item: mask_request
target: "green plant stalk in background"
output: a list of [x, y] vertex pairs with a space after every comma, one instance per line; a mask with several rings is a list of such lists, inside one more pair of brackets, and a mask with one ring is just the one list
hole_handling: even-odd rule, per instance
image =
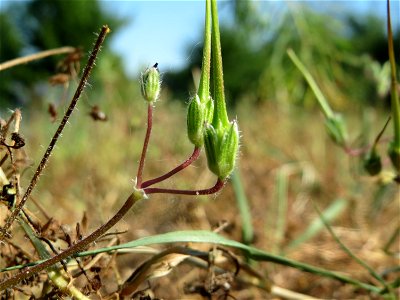
[[254, 232], [252, 222], [252, 218], [250, 210], [249, 203], [244, 190], [239, 170], [235, 169], [232, 174], [231, 178], [236, 200], [240, 214], [242, 225], [242, 239], [245, 244], [251, 244], [254, 238]]
[[276, 177], [276, 187], [277, 211], [277, 216], [275, 234], [275, 242], [274, 244], [275, 252], [279, 253], [284, 239], [286, 227], [287, 214], [288, 204], [288, 172], [284, 170], [286, 170], [285, 165], [278, 170]]
[[334, 113], [329, 104], [327, 100], [318, 86], [311, 74], [300, 60], [293, 50], [288, 48], [287, 52], [289, 56], [293, 62], [300, 71], [308, 83], [314, 94], [322, 110], [322, 111], [327, 119], [330, 119], [334, 117]]
[[330, 222], [341, 216], [342, 212], [345, 210], [349, 202], [344, 199], [340, 198], [335, 200], [332, 204], [323, 211], [320, 216], [312, 221], [301, 235], [294, 240], [289, 243], [284, 252], [290, 251], [297, 247], [301, 244], [307, 241], [315, 236], [324, 228], [324, 224], [323, 220]]
[[390, 6], [389, 0], [387, 2], [387, 19], [388, 41], [388, 46], [389, 58], [391, 69], [391, 107], [392, 115], [394, 130], [394, 137], [389, 146], [388, 153], [391, 159], [393, 165], [396, 171], [400, 173], [400, 104], [397, 89], [397, 85], [396, 66], [394, 49], [393, 40], [393, 36], [391, 27]]
[[347, 150], [347, 131], [345, 123], [341, 115], [333, 111], [329, 105], [327, 100], [318, 86], [311, 74], [300, 60], [292, 49], [288, 49], [287, 52], [290, 58], [302, 74], [308, 83], [317, 100], [326, 119], [325, 123], [326, 129], [328, 133], [334, 142], [341, 147]]

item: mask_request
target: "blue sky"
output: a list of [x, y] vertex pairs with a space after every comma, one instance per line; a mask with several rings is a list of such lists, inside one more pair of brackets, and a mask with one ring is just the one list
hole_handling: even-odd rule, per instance
[[[113, 49], [124, 57], [128, 73], [133, 74], [141, 68], [151, 65], [158, 62], [163, 71], [167, 71], [178, 68], [183, 67], [190, 58], [187, 54], [187, 47], [194, 46], [203, 41], [201, 35], [204, 24], [204, 1], [102, 1], [102, 5], [107, 11], [112, 12], [120, 16], [128, 18], [128, 24], [116, 34], [113, 40]], [[221, 7], [220, 16], [225, 20], [229, 18], [228, 10], [226, 5]]]
[[[125, 65], [127, 72], [133, 75], [143, 68], [158, 62], [163, 72], [183, 67], [190, 58], [190, 49], [202, 41], [201, 33], [204, 22], [204, 1], [102, 1], [103, 7], [113, 14], [128, 18], [128, 24], [116, 34], [113, 40], [113, 49], [124, 57]], [[386, 16], [386, 1], [356, 1], [309, 1], [318, 10], [338, 13], [349, 11], [362, 15], [368, 13], [376, 14], [382, 17]], [[264, 12], [266, 17], [270, 14], [285, 9], [286, 3], [282, 1], [259, 1], [255, 4]], [[230, 5], [229, 1], [220, 1], [219, 6], [221, 22], [228, 22], [232, 21]], [[392, 1], [392, 18], [397, 21], [396, 27], [400, 27], [399, 21], [399, 0]], [[290, 1], [291, 5], [300, 1]]]

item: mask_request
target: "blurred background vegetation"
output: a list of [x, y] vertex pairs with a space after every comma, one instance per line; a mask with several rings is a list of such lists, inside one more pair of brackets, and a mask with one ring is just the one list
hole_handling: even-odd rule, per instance
[[[382, 106], [387, 102], [389, 70], [387, 63], [387, 45], [384, 21], [373, 15], [359, 15], [349, 11], [339, 16], [320, 11], [311, 3], [287, 3], [288, 9], [275, 15], [266, 16], [266, 9], [260, 9], [259, 3], [250, 1], [233, 1], [223, 4], [228, 6], [233, 18], [233, 22], [225, 22], [221, 30], [226, 87], [230, 104], [235, 105], [244, 99], [253, 103], [268, 101], [276, 101], [308, 107], [313, 106], [315, 101], [300, 73], [296, 70], [286, 54], [287, 48], [292, 48], [311, 71], [334, 106], [343, 108], [356, 104]], [[0, 29], [1, 33], [0, 54], [1, 62], [33, 52], [69, 45], [81, 48], [85, 55], [90, 48], [93, 39], [92, 33], [97, 31], [100, 24], [108, 24], [115, 34], [128, 21], [116, 16], [103, 8], [100, 1], [57, 1], [35, 0], [26, 2], [12, 2], [0, 11]], [[36, 62], [30, 66], [20, 66], [10, 71], [0, 73], [0, 93], [3, 105], [11, 107], [33, 102], [43, 90], [43, 81], [56, 70], [57, 58], [51, 58]], [[191, 59], [183, 69], [164, 74], [164, 86], [171, 92], [173, 97], [183, 102], [195, 91], [193, 76], [201, 65], [201, 53], [202, 45], [198, 44], [193, 50], [192, 45], [188, 45]], [[110, 50], [110, 42], [105, 45], [102, 62], [110, 67], [107, 71], [118, 77], [117, 83], [124, 87], [127, 80], [136, 81], [125, 74], [122, 58]], [[400, 48], [400, 29], [395, 27], [395, 50]], [[94, 82], [100, 78], [95, 73]]]

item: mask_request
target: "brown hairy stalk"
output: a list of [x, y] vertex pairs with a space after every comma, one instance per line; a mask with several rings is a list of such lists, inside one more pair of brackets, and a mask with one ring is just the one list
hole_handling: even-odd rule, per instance
[[86, 85], [92, 69], [95, 63], [96, 58], [100, 50], [100, 48], [107, 34], [110, 30], [106, 24], [102, 28], [89, 58], [81, 79], [74, 95], [68, 108], [47, 149], [33, 176], [27, 189], [24, 195], [21, 200], [13, 211], [11, 215], [7, 220], [5, 226], [1, 229], [0, 234], [0, 241], [3, 240], [5, 235], [8, 235], [8, 230], [24, 206], [32, 191], [36, 185], [41, 174], [43, 170], [46, 166], [53, 149], [70, 117]]

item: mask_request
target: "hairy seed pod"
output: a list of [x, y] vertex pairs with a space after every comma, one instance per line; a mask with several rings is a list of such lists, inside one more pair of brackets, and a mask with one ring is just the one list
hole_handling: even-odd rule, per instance
[[237, 123], [238, 122], [234, 121], [225, 127], [220, 127], [216, 131], [212, 125], [208, 124], [206, 126], [204, 137], [204, 143], [209, 169], [222, 180], [228, 177], [234, 169], [239, 147], [239, 133]]
[[202, 103], [201, 104], [200, 99], [197, 94], [190, 102], [188, 107], [187, 118], [187, 129], [189, 140], [197, 147], [201, 147], [203, 144], [203, 131], [205, 118], [204, 117], [204, 107]]
[[189, 140], [198, 148], [203, 145], [203, 141], [204, 129], [205, 123], [210, 123], [212, 119], [213, 115], [214, 106], [213, 101], [210, 96], [204, 103], [197, 95], [191, 99], [188, 107], [187, 120], [187, 128]]

